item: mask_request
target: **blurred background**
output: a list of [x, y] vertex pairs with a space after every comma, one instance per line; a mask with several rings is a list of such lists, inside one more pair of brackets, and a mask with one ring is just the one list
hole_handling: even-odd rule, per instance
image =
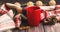
[[[8, 2], [12, 3], [16, 2], [25, 3], [29, 1], [37, 2], [36, 1], [38, 0], [0, 0], [0, 4], [3, 3], [7, 3]], [[45, 4], [47, 4], [49, 1], [50, 0], [40, 0]], [[56, 0], [57, 4], [60, 4], [60, 0]]]

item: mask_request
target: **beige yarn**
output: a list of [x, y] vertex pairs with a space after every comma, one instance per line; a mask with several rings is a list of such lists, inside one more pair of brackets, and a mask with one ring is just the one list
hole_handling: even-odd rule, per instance
[[30, 2], [27, 2], [27, 6], [34, 6], [34, 3], [32, 1], [28, 1]]
[[55, 6], [56, 5], [56, 1], [54, 0], [50, 0], [49, 3], [50, 6]]
[[43, 5], [42, 1], [37, 1], [36, 4], [36, 6], [43, 6]]

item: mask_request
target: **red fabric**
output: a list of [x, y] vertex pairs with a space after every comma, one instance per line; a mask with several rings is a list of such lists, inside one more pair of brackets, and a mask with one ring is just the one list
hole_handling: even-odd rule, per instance
[[56, 11], [46, 11], [47, 15], [47, 18], [50, 18], [50, 16], [56, 16], [57, 12], [56, 14]]
[[56, 7], [56, 9], [60, 8], [60, 5], [56, 5], [55, 9]]
[[13, 20], [15, 20], [15, 25], [18, 26], [18, 21], [19, 19], [17, 17]]
[[0, 14], [4, 14], [8, 12], [9, 10], [9, 8], [4, 4], [1, 5]]
[[39, 7], [35, 6], [30, 7], [26, 8], [27, 15], [26, 13], [28, 22], [31, 26], [38, 26], [41, 21], [41, 15], [39, 14], [41, 14], [43, 10], [42, 11]]
[[17, 23], [20, 23], [21, 20], [20, 20], [18, 15], [17, 14], [14, 18], [15, 22], [15, 25], [17, 28], [19, 24]]
[[[4, 4], [1, 5], [0, 14], [2, 14], [2, 15], [6, 13], [10, 10], [5, 4]], [[15, 25], [18, 26], [18, 24], [19, 20], [17, 15], [16, 14], [14, 21], [15, 19]]]
[[60, 20], [60, 9], [56, 10], [56, 17], [59, 22]]
[[46, 19], [47, 15], [47, 11], [40, 9], [41, 10], [41, 14], [44, 14], [39, 16], [41, 17], [42, 18], [41, 21], [45, 19]]

